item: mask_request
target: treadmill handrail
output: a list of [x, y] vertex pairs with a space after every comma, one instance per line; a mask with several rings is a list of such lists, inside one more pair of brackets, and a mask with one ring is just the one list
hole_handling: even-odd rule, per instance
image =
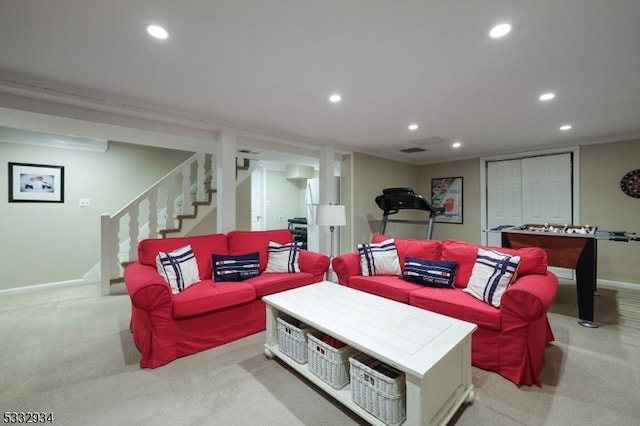
[[[384, 234], [386, 230], [386, 226], [388, 222], [403, 223], [428, 224], [426, 239], [431, 239], [435, 218], [435, 216], [444, 212], [444, 208], [437, 208], [431, 205], [426, 199], [419, 195], [409, 188], [388, 188], [383, 190], [383, 194], [376, 197], [375, 202], [383, 211], [383, 217], [379, 233]], [[429, 211], [429, 221], [407, 220], [390, 220], [387, 216], [398, 213], [401, 209], [409, 209]]]

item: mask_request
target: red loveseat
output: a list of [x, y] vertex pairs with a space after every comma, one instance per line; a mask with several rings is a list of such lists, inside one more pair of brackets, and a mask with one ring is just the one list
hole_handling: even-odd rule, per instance
[[[458, 265], [455, 275], [455, 285], [454, 289], [429, 287], [406, 281], [399, 276], [362, 276], [359, 252], [348, 253], [334, 258], [332, 265], [340, 284], [476, 324], [478, 328], [472, 336], [472, 364], [477, 367], [496, 372], [518, 385], [540, 385], [539, 374], [543, 363], [546, 344], [554, 340], [547, 316], [548, 310], [555, 297], [558, 287], [557, 277], [547, 269], [547, 255], [541, 248], [525, 248], [517, 250], [499, 247], [484, 247], [510, 255], [522, 256], [515, 280], [502, 295], [500, 307], [496, 308], [461, 290], [467, 286], [476, 260], [479, 245], [453, 240], [418, 240], [395, 238], [400, 267], [407, 256], [430, 260], [457, 261]], [[372, 237], [372, 243], [378, 243], [392, 237], [377, 234]]]
[[[138, 247], [138, 261], [127, 266], [124, 272], [125, 284], [132, 303], [131, 329], [135, 343], [142, 355], [140, 362], [141, 368], [154, 368], [165, 364], [177, 358], [215, 347], [264, 330], [266, 322], [266, 308], [261, 298], [266, 295], [322, 281], [329, 266], [329, 259], [326, 255], [300, 249], [299, 260], [300, 273], [264, 273], [268, 259], [268, 245], [270, 240], [283, 245], [292, 242], [292, 234], [288, 229], [267, 231], [233, 231], [226, 234], [216, 234], [188, 237], [142, 240]], [[173, 295], [170, 286], [156, 270], [156, 257], [159, 252], [170, 252], [188, 244], [192, 247], [198, 266], [200, 280], [179, 293]], [[238, 282], [215, 282], [212, 278], [212, 254], [240, 255], [259, 251], [260, 275]]]

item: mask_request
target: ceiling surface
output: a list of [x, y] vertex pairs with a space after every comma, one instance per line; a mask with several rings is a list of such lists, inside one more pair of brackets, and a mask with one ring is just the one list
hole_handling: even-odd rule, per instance
[[[183, 0], [179, 1], [125, 0], [0, 0], [0, 98], [3, 86], [35, 87], [99, 102], [106, 100], [120, 104], [313, 145], [334, 144], [337, 149], [362, 152], [416, 164], [552, 147], [626, 139], [640, 136], [640, 1], [636, 0], [437, 0], [252, 0]], [[152, 40], [143, 29], [150, 23], [162, 24], [171, 34], [166, 41]], [[490, 27], [505, 20], [514, 26], [510, 34], [498, 40], [488, 37]], [[544, 103], [537, 97], [551, 90], [557, 97]], [[340, 93], [343, 101], [334, 105], [327, 100], [332, 93]], [[408, 154], [399, 150], [420, 147], [427, 151]], [[558, 130], [564, 123], [573, 125], [570, 131]], [[419, 124], [416, 131], [407, 130], [411, 123]], [[459, 149], [450, 148], [453, 141], [462, 143]]]

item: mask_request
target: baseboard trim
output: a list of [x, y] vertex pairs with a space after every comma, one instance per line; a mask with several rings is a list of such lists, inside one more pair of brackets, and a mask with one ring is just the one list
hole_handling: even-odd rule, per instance
[[82, 279], [75, 279], [77, 280], [72, 280], [40, 284], [26, 286], [0, 290], [0, 297], [15, 294], [32, 292], [37, 291], [59, 287], [79, 285], [88, 283]]
[[607, 280], [603, 280], [599, 279], [597, 282], [598, 287], [617, 289], [636, 290], [640, 291], [640, 283], [631, 283], [616, 281]]

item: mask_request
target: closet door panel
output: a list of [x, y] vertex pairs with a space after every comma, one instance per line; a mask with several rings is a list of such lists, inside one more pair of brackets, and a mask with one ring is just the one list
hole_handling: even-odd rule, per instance
[[[560, 154], [558, 155], [535, 157], [522, 159], [523, 203], [523, 215], [524, 223], [547, 224], [572, 224], [572, 191], [571, 187], [572, 177], [571, 154]], [[574, 270], [562, 268], [549, 268], [561, 278], [573, 279]]]
[[[510, 160], [506, 161], [497, 161], [488, 163], [487, 176], [488, 187], [487, 196], [487, 213], [488, 229], [503, 225], [511, 225], [516, 226], [522, 224], [522, 185], [521, 160]], [[488, 245], [501, 246], [501, 234], [498, 232], [489, 232], [487, 236]]]
[[572, 220], [571, 167], [571, 154], [566, 154], [526, 158], [522, 159], [522, 206], [524, 223], [545, 223], [570, 224]]

